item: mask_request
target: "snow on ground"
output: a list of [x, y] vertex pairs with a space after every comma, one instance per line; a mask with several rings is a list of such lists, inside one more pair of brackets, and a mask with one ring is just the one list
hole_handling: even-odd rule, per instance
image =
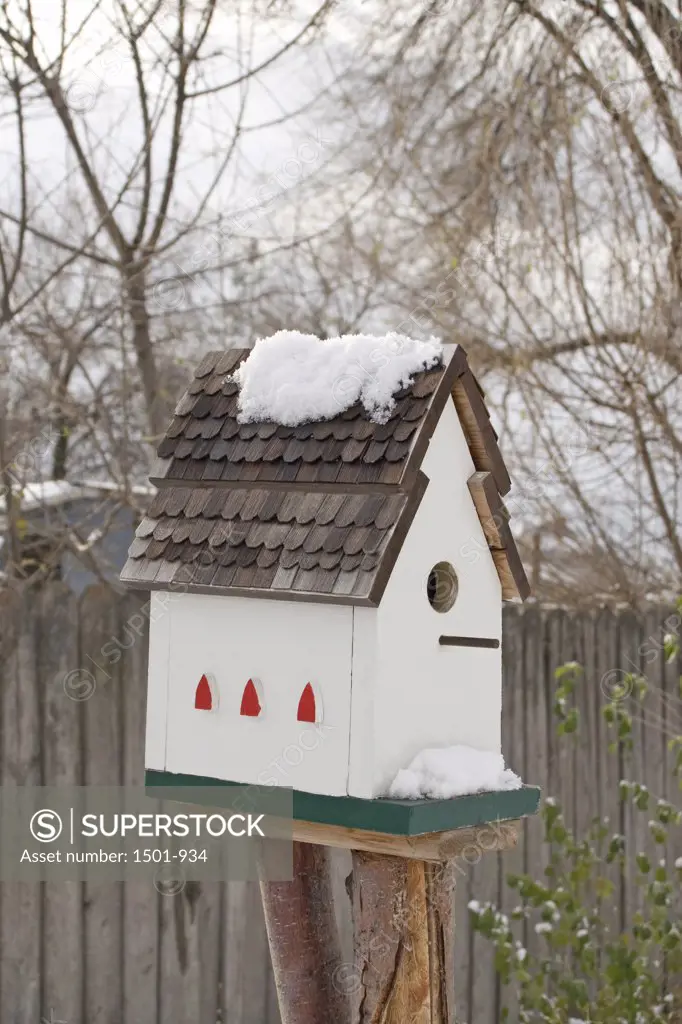
[[239, 387], [239, 417], [242, 422], [272, 421], [288, 426], [335, 417], [358, 402], [362, 403], [369, 417], [379, 423], [387, 421], [394, 406], [393, 395], [411, 382], [417, 372], [433, 367], [442, 358], [443, 346], [435, 337], [422, 342], [393, 332], [384, 336], [348, 335], [322, 340], [315, 336], [282, 330], [268, 338], [258, 340], [250, 354], [235, 373], [234, 378]]
[[419, 753], [407, 768], [399, 771], [389, 789], [387, 796], [398, 799], [418, 799], [422, 798], [445, 799], [483, 792], [519, 789], [522, 785], [521, 779], [505, 766], [503, 756], [497, 753], [479, 750], [461, 745], [446, 748], [426, 749]]

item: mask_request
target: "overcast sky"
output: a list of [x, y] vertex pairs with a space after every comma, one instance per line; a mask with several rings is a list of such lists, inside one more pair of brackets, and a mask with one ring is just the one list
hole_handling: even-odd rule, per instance
[[[306, 137], [317, 132], [309, 103], [332, 77], [329, 46], [341, 57], [347, 33], [340, 27], [323, 46], [294, 47], [244, 87], [236, 87], [199, 101], [184, 129], [192, 143], [184, 148], [175, 200], [190, 207], [211, 178], [217, 161], [232, 141], [239, 104], [243, 102], [242, 132], [235, 161], [213, 197], [212, 210], [227, 214], [238, 209], [258, 182], [279, 172], [288, 158], [295, 158]], [[104, 0], [99, 13], [86, 18], [92, 7], [91, 0], [68, 0], [71, 32], [84, 23], [84, 27], [70, 48], [65, 72], [71, 105], [79, 111], [79, 129], [113, 195], [141, 144], [141, 120], [137, 104], [133, 64], [112, 23], [115, 7], [113, 0]], [[206, 86], [228, 81], [276, 53], [306, 23], [309, 11], [296, 19], [252, 20], [247, 16], [216, 14], [207, 50], [216, 55], [206, 65]], [[36, 185], [53, 193], [52, 206], [64, 189], [81, 191], [63, 129], [45, 101], [32, 109], [28, 135], [28, 158]], [[59, 43], [59, 7], [57, 0], [34, 0], [37, 30], [45, 56], [54, 57]], [[0, 181], [5, 182], [3, 204], [17, 196], [16, 177], [17, 139], [13, 128], [3, 131], [0, 153]], [[155, 171], [161, 178], [170, 125], [167, 119], [155, 142]], [[315, 170], [311, 160], [304, 173]]]

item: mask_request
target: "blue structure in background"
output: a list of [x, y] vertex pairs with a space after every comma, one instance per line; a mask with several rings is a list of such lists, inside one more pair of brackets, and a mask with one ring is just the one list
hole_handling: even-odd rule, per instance
[[[58, 576], [78, 595], [90, 585], [105, 580], [120, 588], [118, 577], [141, 514], [123, 499], [120, 489], [114, 485], [95, 482], [75, 483], [61, 480], [27, 484], [15, 498], [20, 504], [17, 518], [21, 543], [30, 552], [41, 551], [45, 562], [53, 566], [53, 574]], [[144, 508], [153, 497], [154, 489], [147, 487], [134, 487], [130, 496], [138, 507]], [[6, 557], [4, 500], [0, 500], [0, 527], [2, 534], [0, 545], [0, 573], [4, 568]], [[80, 554], [72, 548], [81, 545], [88, 548]], [[67, 534], [73, 543], [67, 547], [64, 542]]]

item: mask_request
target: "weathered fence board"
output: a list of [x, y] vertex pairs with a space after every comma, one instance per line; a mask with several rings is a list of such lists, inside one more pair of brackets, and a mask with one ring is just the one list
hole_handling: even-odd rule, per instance
[[[70, 600], [70, 593], [65, 586], [58, 585], [40, 594], [40, 609], [39, 684], [45, 696], [45, 726], [42, 738], [45, 783], [56, 786], [80, 785], [83, 781], [82, 703], [66, 698], [64, 681], [79, 664], [77, 605]], [[46, 1020], [62, 1019], [72, 1024], [85, 1024], [83, 1001], [85, 968], [84, 919], [84, 885], [79, 882], [44, 882], [43, 981], [43, 999], [42, 1014]]]
[[[131, 882], [114, 884], [0, 885], [0, 1020], [5, 1024], [38, 1024], [41, 1017], [84, 1024], [279, 1024], [258, 887], [253, 883], [187, 885], [178, 896], [163, 895], [150, 883]], [[682, 705], [678, 687], [680, 664], [666, 664], [662, 653], [663, 637], [677, 622], [672, 611], [652, 608], [638, 615], [605, 611], [578, 614], [532, 607], [505, 611], [503, 734], [507, 760], [524, 778], [562, 801], [568, 823], [582, 833], [593, 819], [608, 820], [611, 831], [624, 831], [640, 848], [659, 858], [646, 826], [651, 814], [634, 814], [619, 797], [621, 777], [647, 783], [653, 798], [680, 802], [680, 792], [672, 786], [670, 738], [682, 732]], [[0, 595], [0, 779], [3, 786], [38, 784], [140, 785], [143, 763], [147, 604], [142, 597], [92, 588], [79, 600], [59, 585], [29, 599]], [[531, 869], [540, 878], [548, 857], [538, 819], [525, 823], [520, 848], [507, 854], [479, 856], [471, 849], [456, 864], [456, 982], [459, 1020], [475, 1024], [496, 1024], [505, 1005], [515, 1021], [514, 995], [503, 990], [496, 979], [491, 948], [470, 930], [468, 900], [495, 901], [509, 914], [518, 898], [504, 883], [505, 875]], [[647, 674], [651, 687], [645, 715], [628, 703], [635, 716], [632, 752], [621, 745], [615, 756], [607, 750], [613, 741], [600, 712], [627, 672]], [[573, 659], [586, 667], [576, 698], [582, 720], [579, 740], [557, 739], [552, 714], [555, 669]], [[635, 872], [622, 875], [615, 864], [609, 871], [616, 891], [602, 912], [625, 924], [642, 902]], [[335, 851], [333, 859], [344, 958], [351, 960], [348, 905], [344, 903], [349, 856]], [[527, 921], [518, 923], [518, 938], [534, 951], [544, 942]]]
[[[159, 1015], [159, 986], [160, 894], [142, 881], [132, 881], [123, 886], [123, 931], [125, 939], [122, 947], [123, 1007], [122, 1023], [137, 1019], [153, 1024], [163, 1024]], [[143, 760], [139, 753], [144, 747], [145, 723], [147, 648], [144, 631], [139, 639], [133, 631], [134, 641], [117, 663], [119, 670], [120, 701], [122, 710], [122, 779], [126, 786], [140, 785], [143, 779]], [[114, 639], [122, 637], [122, 627], [140, 614], [140, 609], [146, 606], [138, 595], [130, 594], [118, 603], [119, 611], [117, 629]], [[114, 643], [110, 660], [118, 657], [119, 647]]]
[[271, 975], [266, 932], [259, 886], [257, 882], [234, 882], [225, 886], [224, 901], [225, 935], [223, 965], [223, 1020], [233, 1024], [258, 1024], [278, 1019], [277, 1015], [269, 1017]]
[[222, 906], [220, 883], [187, 881], [179, 893], [161, 895], [161, 942], [160, 999], [159, 1020], [165, 1024], [184, 1024], [191, 1021], [195, 1024], [214, 1024], [218, 1019], [220, 962], [220, 929]]
[[[122, 681], [119, 674], [120, 665], [97, 668], [102, 634], [116, 635], [118, 628], [118, 607], [109, 600], [106, 588], [102, 586], [91, 589], [81, 609], [80, 628], [79, 665], [92, 667], [93, 679], [84, 676], [84, 683], [95, 683], [97, 688], [93, 698], [82, 700], [84, 765], [83, 782], [87, 785], [104, 786], [122, 783], [123, 740], [122, 735]], [[84, 939], [85, 970], [84, 974], [85, 1020], [90, 1024], [117, 1024], [122, 1015], [122, 982], [123, 918], [122, 883], [85, 883]], [[79, 693], [73, 693], [72, 698], [88, 696], [87, 686]]]
[[[32, 607], [28, 600], [13, 601], [6, 594], [0, 606], [0, 680], [2, 687], [0, 726], [0, 779], [3, 786], [39, 785], [41, 781], [41, 760], [40, 745], [42, 733], [41, 703], [39, 694], [37, 652], [39, 645], [38, 628], [39, 616], [32, 613]], [[18, 1024], [31, 1024], [40, 1019], [42, 971], [41, 964], [41, 943], [43, 919], [43, 893], [40, 887], [28, 884], [3, 883], [0, 887], [0, 1020]]]

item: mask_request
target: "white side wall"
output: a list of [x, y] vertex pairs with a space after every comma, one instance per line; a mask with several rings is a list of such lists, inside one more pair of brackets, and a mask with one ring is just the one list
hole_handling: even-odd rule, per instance
[[[498, 751], [501, 743], [501, 650], [439, 646], [440, 634], [501, 639], [502, 600], [500, 583], [466, 481], [475, 470], [453, 403], [448, 403], [435, 431], [422, 467], [430, 481], [378, 609], [355, 609], [352, 730], [349, 793], [360, 796], [382, 796], [398, 770], [424, 747], [460, 744]], [[459, 595], [452, 609], [445, 614], [432, 610], [425, 591], [430, 568], [443, 559], [455, 567], [459, 581]]]
[[348, 794], [368, 799], [373, 796], [373, 778], [375, 759], [375, 706], [377, 670], [377, 609], [355, 606], [353, 618], [353, 645], [350, 750], [348, 781]]
[[[298, 602], [186, 594], [168, 595], [166, 616], [152, 625], [147, 767], [250, 783], [287, 786], [312, 792], [343, 796], [347, 789], [349, 739], [352, 607]], [[311, 683], [323, 700], [323, 722], [317, 725], [297, 722], [298, 701], [307, 682]], [[214, 676], [219, 692], [219, 710], [210, 712], [194, 710], [195, 689], [203, 672]], [[260, 683], [264, 708], [258, 719], [240, 716], [243, 689], [249, 677]], [[160, 723], [166, 718], [164, 762], [161, 766]], [[168, 684], [167, 708], [162, 697], [164, 677]]]
[[163, 770], [165, 765], [168, 692], [168, 668], [170, 652], [170, 633], [171, 627], [168, 603], [174, 596], [168, 593], [152, 592], [149, 618], [150, 622], [148, 684], [145, 750], [145, 768], [156, 770]]

